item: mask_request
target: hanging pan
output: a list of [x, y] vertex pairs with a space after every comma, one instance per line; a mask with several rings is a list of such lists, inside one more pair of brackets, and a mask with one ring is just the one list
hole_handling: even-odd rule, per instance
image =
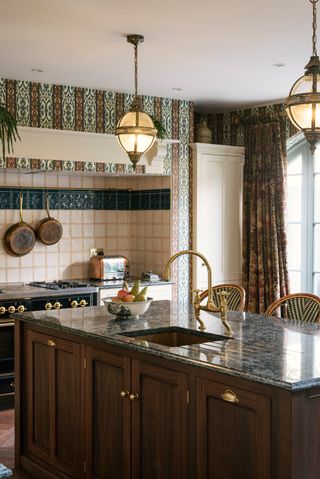
[[49, 196], [47, 195], [46, 199], [46, 203], [47, 215], [48, 217], [41, 220], [37, 227], [36, 232], [37, 239], [41, 242], [46, 245], [52, 245], [58, 242], [61, 238], [63, 233], [63, 229], [61, 223], [55, 219], [50, 216], [49, 209]]
[[20, 222], [13, 225], [6, 231], [4, 239], [4, 246], [7, 253], [13, 256], [23, 256], [29, 253], [33, 248], [35, 244], [35, 233], [31, 226], [27, 223], [23, 221], [23, 214], [22, 210], [23, 206], [23, 195], [20, 191]]

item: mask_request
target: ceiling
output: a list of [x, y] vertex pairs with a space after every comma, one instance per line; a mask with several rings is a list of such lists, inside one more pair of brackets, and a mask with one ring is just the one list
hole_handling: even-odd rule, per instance
[[[137, 33], [145, 35], [145, 42], [139, 46], [139, 94], [193, 100], [197, 111], [217, 112], [280, 101], [286, 97], [294, 81], [304, 73], [303, 69], [311, 54], [312, 18], [312, 6], [308, 0], [231, 0], [227, 1], [207, 0], [191, 1], [179, 0], [120, 0], [1, 0], [0, 25], [0, 77], [104, 89], [121, 92], [133, 92], [133, 48], [126, 40], [126, 34]], [[274, 63], [285, 63], [284, 67], [275, 67]], [[35, 68], [43, 70], [42, 73], [30, 71]]]

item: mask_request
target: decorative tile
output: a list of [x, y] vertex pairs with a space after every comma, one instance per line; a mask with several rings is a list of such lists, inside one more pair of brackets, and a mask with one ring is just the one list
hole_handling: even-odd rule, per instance
[[118, 191], [117, 194], [117, 210], [129, 210], [130, 208], [130, 197], [129, 192]]
[[6, 159], [6, 164], [8, 168], [16, 168], [17, 166], [17, 160], [18, 159], [9, 157], [7, 158]]
[[40, 127], [45, 128], [53, 128], [53, 85], [47, 84], [40, 84], [39, 89], [40, 114]]
[[24, 126], [29, 126], [30, 122], [30, 83], [25, 81], [16, 81], [16, 118], [19, 125]]
[[74, 195], [73, 191], [60, 191], [58, 194], [58, 199], [57, 203], [59, 204], [59, 208], [62, 209], [75, 209], [75, 206]]
[[105, 191], [103, 195], [103, 209], [106, 210], [116, 210], [117, 208], [117, 194], [116, 190], [111, 190], [113, 191]]
[[75, 130], [75, 88], [68, 86], [63, 86], [62, 89], [62, 128], [66, 130]]
[[84, 130], [88, 132], [95, 132], [96, 130], [96, 103], [95, 92], [93, 89], [86, 88], [84, 91], [83, 102], [84, 100]]
[[24, 169], [30, 169], [30, 160], [26, 158], [18, 158], [17, 161], [17, 168]]
[[160, 191], [158, 190], [152, 191], [151, 189], [150, 196], [150, 209], [155, 210], [159, 210], [160, 208], [161, 201], [160, 198]]
[[0, 209], [11, 209], [12, 207], [12, 195], [11, 191], [0, 189]]
[[28, 207], [30, 209], [44, 209], [44, 191], [42, 190], [29, 190], [28, 194], [29, 198]]
[[84, 162], [84, 171], [89, 172], [94, 172], [95, 170], [95, 166], [94, 162], [92, 162], [86, 161], [88, 162]]
[[62, 161], [62, 170], [65, 171], [75, 171], [75, 162], [71, 161]]

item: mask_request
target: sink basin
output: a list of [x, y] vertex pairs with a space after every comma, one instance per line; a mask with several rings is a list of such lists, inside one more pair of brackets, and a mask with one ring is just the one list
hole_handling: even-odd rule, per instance
[[140, 343], [143, 342], [148, 342], [162, 345], [170, 347], [177, 347], [187, 345], [198, 344], [216, 341], [227, 340], [231, 338], [210, 333], [198, 331], [180, 327], [163, 327], [165, 328], [160, 328], [145, 330], [132, 331], [121, 333], [121, 335], [134, 338], [136, 342]]

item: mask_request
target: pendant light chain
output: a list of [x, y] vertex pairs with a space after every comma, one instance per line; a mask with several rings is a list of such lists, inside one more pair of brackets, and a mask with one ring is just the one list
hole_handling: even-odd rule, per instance
[[[138, 95], [137, 93], [138, 89], [138, 46], [137, 42], [134, 46], [134, 59], [135, 77], [135, 97], [139, 96]], [[315, 0], [317, 1], [319, 0]]]
[[313, 31], [312, 39], [313, 49], [313, 56], [317, 56], [317, 38], [316, 34], [317, 26], [317, 14], [316, 3], [319, 1], [317, 0], [310, 0], [310, 1], [313, 5], [313, 21], [312, 25]]

